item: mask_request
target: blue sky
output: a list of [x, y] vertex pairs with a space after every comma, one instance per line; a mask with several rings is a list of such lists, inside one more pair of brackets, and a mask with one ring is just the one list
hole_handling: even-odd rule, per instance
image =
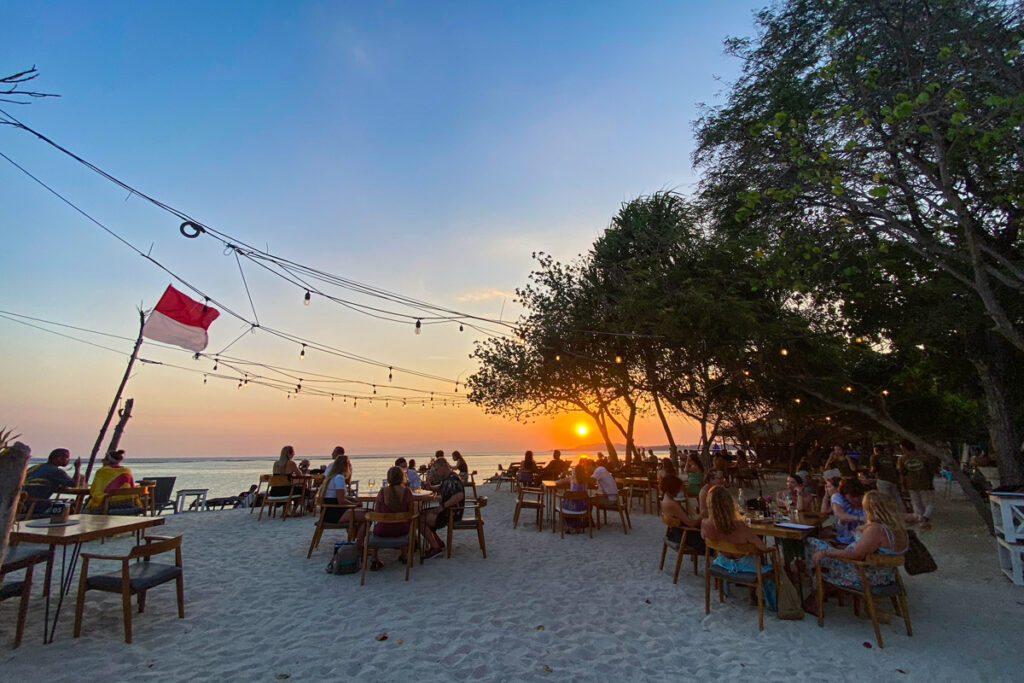
[[[35, 64], [42, 74], [34, 86], [62, 97], [2, 108], [116, 176], [226, 233], [318, 268], [465, 311], [493, 317], [515, 311], [509, 295], [526, 280], [534, 250], [567, 259], [586, 250], [624, 201], [662, 188], [691, 189], [692, 124], [701, 102], [712, 103], [739, 66], [721, 51], [726, 35], [750, 35], [757, 2], [528, 3], [47, 2], [5, 7], [0, 71], [10, 74]], [[339, 416], [306, 400], [298, 410], [275, 392], [239, 394], [233, 385], [213, 388], [187, 374], [146, 366], [130, 382], [138, 410], [125, 443], [148, 455], [263, 452], [282, 439], [313, 450], [345, 439], [361, 450], [548, 448], [563, 443], [560, 424], [513, 425], [462, 407], [459, 414], [400, 420], [369, 405]], [[169, 279], [0, 159], [0, 214], [7, 269], [0, 308], [132, 337], [136, 332], [135, 306], [152, 307]], [[61, 445], [87, 451], [123, 371], [123, 358], [0, 320], [0, 382], [20, 389], [0, 397], [0, 415], [43, 449]], [[176, 219], [116, 188], [21, 131], [0, 125], [0, 150], [138, 246], [239, 311], [250, 310], [236, 264], [211, 241], [180, 238]], [[300, 293], [250, 271], [257, 313], [279, 328], [450, 378], [471, 371], [472, 335], [434, 326], [417, 338], [407, 326], [373, 321], [320, 301], [303, 308]], [[254, 335], [232, 349], [242, 355], [281, 364], [295, 361], [295, 348]], [[378, 381], [381, 372], [334, 359], [319, 359], [319, 372]], [[243, 328], [224, 317], [211, 328], [210, 351], [225, 345]], [[187, 447], [178, 435], [197, 434]]]

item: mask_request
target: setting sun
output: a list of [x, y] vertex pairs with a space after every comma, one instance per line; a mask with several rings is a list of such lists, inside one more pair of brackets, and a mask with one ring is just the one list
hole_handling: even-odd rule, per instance
[[585, 436], [588, 432], [588, 428], [585, 425], [581, 424], [575, 428], [576, 433], [581, 436]]

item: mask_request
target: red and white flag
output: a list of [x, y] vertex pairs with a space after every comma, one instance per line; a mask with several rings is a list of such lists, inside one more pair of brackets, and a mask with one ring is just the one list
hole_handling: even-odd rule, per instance
[[143, 328], [143, 336], [154, 340], [176, 345], [197, 352], [204, 350], [208, 343], [207, 328], [221, 314], [215, 309], [188, 297], [169, 285], [147, 320]]

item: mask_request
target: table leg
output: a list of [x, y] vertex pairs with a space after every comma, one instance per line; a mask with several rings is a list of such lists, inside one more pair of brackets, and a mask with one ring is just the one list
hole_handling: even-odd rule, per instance
[[50, 594], [49, 585], [47, 585], [45, 605], [44, 632], [44, 644], [52, 643], [62, 607], [64, 598], [70, 590], [82, 543], [77, 543], [72, 546], [70, 562], [68, 558], [68, 546], [63, 546], [62, 552], [61, 575], [61, 584], [54, 612], [52, 624], [50, 622]]

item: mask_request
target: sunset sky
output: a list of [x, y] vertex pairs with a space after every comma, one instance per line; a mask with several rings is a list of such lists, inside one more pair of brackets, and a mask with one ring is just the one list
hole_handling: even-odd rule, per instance
[[[223, 232], [297, 263], [466, 313], [514, 321], [514, 289], [525, 284], [535, 250], [566, 260], [586, 251], [624, 201], [661, 189], [692, 190], [692, 125], [702, 103], [714, 104], [739, 65], [722, 53], [726, 35], [751, 35], [757, 2], [374, 3], [306, 2], [75, 2], [10, 3], [3, 10], [0, 75], [38, 67], [34, 89], [61, 95], [0, 108], [133, 187]], [[30, 323], [115, 350], [103, 349], [0, 318], [0, 426], [14, 427], [39, 456], [60, 445], [86, 457], [119, 384], [138, 326], [138, 307], [153, 307], [172, 278], [0, 158], [0, 221], [5, 256], [0, 310], [114, 335], [107, 337], [35, 322]], [[516, 424], [467, 406], [403, 407], [282, 392], [204, 376], [213, 363], [146, 342], [140, 356], [166, 364], [138, 364], [126, 388], [136, 407], [122, 443], [131, 456], [272, 455], [291, 442], [300, 455], [326, 455], [336, 443], [355, 453], [542, 450], [593, 443], [597, 433], [578, 435], [579, 414]], [[304, 307], [303, 292], [243, 260], [252, 306], [234, 256], [211, 238], [183, 239], [179, 219], [116, 186], [25, 132], [0, 124], [0, 152], [171, 271], [248, 318], [256, 313], [262, 324], [392, 365], [461, 381], [475, 370], [469, 354], [479, 333], [453, 325], [428, 325], [416, 336], [412, 324], [376, 320], [316, 296]], [[382, 369], [311, 351], [300, 361], [298, 344], [246, 330], [246, 324], [224, 314], [210, 328], [209, 354], [232, 344], [227, 354], [294, 370], [374, 383], [379, 394], [399, 395], [388, 384], [451, 393], [455, 386]], [[665, 444], [664, 432], [649, 419], [637, 433], [640, 445]], [[698, 431], [679, 417], [672, 422], [677, 440], [692, 444]]]

